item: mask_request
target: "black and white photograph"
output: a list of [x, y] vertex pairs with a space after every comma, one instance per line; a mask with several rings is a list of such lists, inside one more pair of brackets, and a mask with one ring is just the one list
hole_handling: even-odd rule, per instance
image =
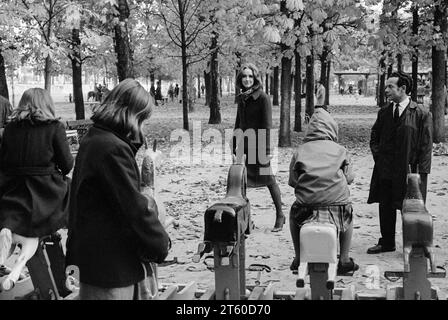
[[160, 316], [201, 318], [272, 318], [303, 308], [290, 300], [352, 300], [355, 307], [358, 301], [448, 300], [448, 61], [448, 0], [1, 0], [0, 5], [0, 300], [153, 300]]

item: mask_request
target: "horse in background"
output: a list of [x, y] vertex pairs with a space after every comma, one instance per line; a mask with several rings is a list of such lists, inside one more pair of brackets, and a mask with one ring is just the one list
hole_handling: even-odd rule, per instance
[[96, 96], [97, 96], [96, 92], [92, 91], [89, 91], [87, 95], [87, 101], [96, 101]]
[[98, 91], [89, 91], [87, 95], [87, 101], [93, 101], [102, 102], [104, 98], [110, 91], [106, 86], [102, 86]]

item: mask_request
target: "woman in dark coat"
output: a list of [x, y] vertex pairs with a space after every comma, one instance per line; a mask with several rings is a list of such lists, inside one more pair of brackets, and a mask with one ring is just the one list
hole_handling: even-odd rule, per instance
[[270, 165], [271, 154], [270, 145], [270, 130], [272, 127], [272, 111], [270, 99], [262, 89], [258, 70], [253, 64], [247, 64], [242, 66], [236, 80], [238, 87], [243, 90], [237, 97], [238, 106], [235, 127], [236, 143], [233, 144], [233, 152], [240, 156], [244, 153], [246, 160], [248, 187], [256, 187], [267, 186], [273, 199], [276, 210], [276, 219], [272, 232], [276, 232], [281, 231], [285, 222], [285, 217], [282, 211], [281, 193]]
[[48, 235], [66, 226], [69, 200], [69, 179], [65, 177], [71, 170], [73, 166], [73, 158], [70, 152], [64, 125], [56, 118], [53, 101], [46, 90], [39, 88], [33, 88], [25, 91], [19, 103], [18, 108], [13, 111], [10, 122], [5, 127], [0, 153], [0, 229], [6, 228], [21, 236], [34, 238]]
[[161, 263], [167, 255], [170, 244], [168, 235], [158, 219], [158, 210], [154, 199], [143, 196], [140, 192], [141, 179], [135, 156], [143, 141], [142, 128], [143, 121], [149, 118], [152, 111], [152, 97], [136, 80], [126, 79], [121, 82], [106, 96], [104, 101], [95, 109], [92, 118], [94, 124], [82, 139], [78, 153], [73, 175], [66, 260], [67, 265], [75, 265], [79, 267], [80, 277], [80, 299], [137, 299], [141, 297], [140, 285], [148, 271], [146, 262]]

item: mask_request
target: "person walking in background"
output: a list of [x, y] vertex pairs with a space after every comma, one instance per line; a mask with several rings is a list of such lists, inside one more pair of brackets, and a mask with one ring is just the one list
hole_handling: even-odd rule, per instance
[[155, 94], [155, 100], [158, 101], [162, 101], [163, 98], [161, 90], [161, 81], [158, 81], [157, 84]]
[[409, 95], [412, 87], [412, 80], [410, 76], [402, 72], [393, 72], [388, 78], [386, 83], [385, 94], [390, 103], [379, 110], [376, 120], [371, 130], [370, 147], [375, 163], [371, 180], [369, 196], [367, 203], [379, 203], [379, 217], [381, 236], [377, 244], [367, 250], [367, 254], [373, 254], [391, 251], [395, 251], [396, 210], [401, 210], [403, 201], [406, 191], [406, 181], [409, 165], [414, 173], [418, 170], [421, 178], [420, 190], [426, 202], [427, 178], [431, 168], [432, 146], [432, 118], [431, 113], [410, 99]]
[[319, 80], [318, 82], [316, 94], [316, 106], [321, 106], [325, 105], [325, 92], [326, 90], [322, 80]]
[[172, 83], [170, 83], [168, 90], [168, 92], [167, 92], [171, 102], [173, 102], [174, 96], [174, 88]]
[[260, 77], [258, 69], [252, 64], [246, 64], [241, 67], [236, 79], [237, 84], [241, 89], [241, 93], [237, 96], [238, 106], [234, 130], [241, 129], [245, 136], [247, 133], [248, 141], [243, 137], [232, 144], [233, 148], [233, 153], [239, 156], [246, 155], [246, 162], [248, 183], [248, 187], [258, 187], [267, 186], [269, 190], [275, 206], [276, 212], [276, 217], [273, 232], [281, 231], [285, 222], [285, 217], [282, 211], [281, 193], [270, 165], [271, 154], [270, 145], [270, 131], [272, 127], [272, 112], [270, 99], [266, 93], [262, 90]]
[[66, 264], [79, 266], [80, 276], [80, 299], [97, 299], [124, 300], [141, 298], [140, 288], [146, 274], [150, 274], [149, 262], [162, 263], [167, 255], [170, 245], [170, 240], [158, 217], [158, 208], [153, 198], [140, 193], [141, 178], [135, 155], [144, 142], [142, 127], [143, 122], [150, 117], [153, 106], [153, 98], [135, 79], [125, 79], [116, 86], [94, 110], [91, 118], [94, 123], [81, 141], [73, 176], [68, 232]]
[[174, 92], [174, 96], [176, 100], [177, 100], [177, 99], [179, 96], [179, 87], [177, 83], [175, 85]]

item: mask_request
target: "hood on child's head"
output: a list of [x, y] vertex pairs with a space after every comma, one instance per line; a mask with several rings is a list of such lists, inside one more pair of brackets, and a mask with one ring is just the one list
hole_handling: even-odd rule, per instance
[[305, 137], [303, 142], [307, 142], [317, 140], [329, 140], [337, 142], [338, 138], [338, 126], [336, 122], [330, 114], [325, 109], [321, 108], [316, 108], [311, 118], [305, 133]]

